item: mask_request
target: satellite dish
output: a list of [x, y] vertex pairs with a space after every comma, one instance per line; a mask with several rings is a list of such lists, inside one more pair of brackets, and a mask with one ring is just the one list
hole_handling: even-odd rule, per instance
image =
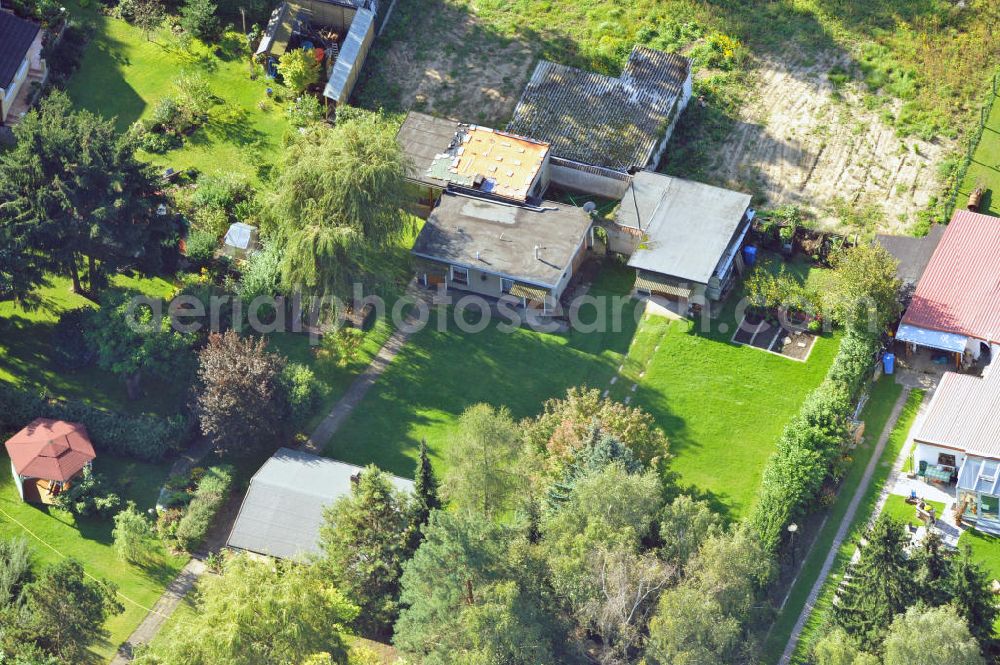
[[585, 212], [590, 213], [594, 212], [598, 206], [593, 201], [589, 201], [584, 204], [583, 209]]

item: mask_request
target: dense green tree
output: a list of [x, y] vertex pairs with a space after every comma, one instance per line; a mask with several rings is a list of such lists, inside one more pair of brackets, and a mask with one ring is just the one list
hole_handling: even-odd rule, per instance
[[984, 569], [973, 560], [971, 548], [965, 546], [959, 556], [952, 560], [948, 583], [948, 590], [952, 604], [967, 625], [969, 630], [985, 649], [992, 641], [995, 623], [1000, 613], [990, 586], [990, 578]]
[[601, 595], [600, 580], [593, 567], [600, 551], [638, 553], [643, 539], [650, 534], [662, 507], [661, 481], [655, 471], [649, 471], [643, 474], [629, 474], [621, 463], [614, 463], [578, 480], [571, 495], [558, 509], [545, 516], [541, 524], [543, 548], [552, 574], [552, 582], [556, 591], [578, 617]]
[[[547, 505], [551, 508], [556, 508], [570, 496], [577, 481], [581, 478], [601, 470], [613, 463], [620, 463], [628, 474], [640, 473], [644, 467], [631, 449], [613, 436], [605, 434], [596, 425], [591, 428], [587, 441], [577, 449], [573, 455], [558, 471], [557, 476], [546, 489], [545, 496]], [[532, 458], [527, 458], [524, 465], [531, 465], [536, 461]]]
[[163, 24], [166, 18], [166, 12], [162, 0], [133, 0], [131, 5], [132, 13], [131, 22], [138, 27], [147, 41], [151, 40], [151, 35], [157, 31]]
[[913, 554], [914, 577], [920, 598], [927, 606], [934, 607], [947, 603], [950, 596], [949, 583], [951, 572], [951, 561], [949, 555], [945, 550], [941, 537], [935, 531], [930, 531]]
[[451, 504], [461, 510], [472, 511], [489, 518], [501, 515], [512, 508], [519, 488], [522, 484], [514, 471], [521, 448], [520, 432], [506, 407], [496, 409], [486, 404], [477, 404], [466, 409], [460, 417], [457, 429], [448, 448], [452, 463], [444, 478], [443, 491]]
[[276, 237], [284, 239], [281, 268], [283, 285], [290, 291], [300, 288], [310, 294], [350, 296], [352, 283], [371, 281], [379, 278], [371, 264], [371, 257], [400, 238], [409, 221], [402, 208], [406, 201], [405, 186], [406, 163], [395, 137], [395, 127], [378, 114], [364, 113], [331, 128], [319, 124], [296, 136], [286, 149], [267, 210], [267, 217]]
[[388, 637], [399, 610], [400, 579], [411, 527], [409, 498], [393, 487], [388, 475], [370, 465], [360, 475], [349, 495], [338, 500], [325, 511], [320, 536], [324, 568], [330, 571], [333, 582], [361, 610], [355, 624], [362, 634], [379, 640]]
[[192, 35], [206, 41], [211, 40], [218, 33], [219, 23], [216, 13], [216, 4], [211, 0], [186, 0], [180, 12], [181, 17], [179, 23], [183, 29]]
[[884, 665], [985, 665], [986, 661], [980, 653], [980, 646], [975, 638], [971, 635], [965, 622], [952, 606], [927, 609], [916, 605], [897, 617], [892, 623], [884, 644]]
[[265, 561], [238, 554], [226, 561], [222, 575], [203, 577], [196, 599], [196, 612], [186, 621], [174, 625], [153, 648], [135, 661], [141, 665], [214, 665], [222, 662], [231, 665], [295, 664], [321, 652], [329, 653], [337, 663], [345, 662], [347, 657], [346, 633], [359, 612], [340, 591], [334, 587], [318, 567], [279, 561]]
[[897, 275], [898, 263], [890, 253], [878, 243], [863, 243], [837, 254], [834, 261], [836, 276], [834, 287], [826, 292], [826, 308], [833, 312], [834, 317], [850, 331], [867, 337], [878, 336], [894, 321], [901, 311], [900, 294], [901, 282]]
[[134, 146], [116, 133], [113, 123], [86, 111], [75, 111], [67, 95], [57, 91], [44, 99], [37, 110], [29, 112], [15, 128], [16, 145], [0, 154], [0, 238], [13, 243], [0, 257], [0, 273], [21, 265], [26, 271], [9, 290], [20, 296], [42, 268], [56, 270], [71, 277], [75, 291], [81, 291], [80, 266], [86, 263], [91, 290], [101, 287], [107, 274], [127, 265], [149, 272], [158, 271], [176, 260], [180, 225], [175, 216], [157, 214], [166, 201], [152, 167], [135, 159]]
[[101, 306], [87, 313], [84, 323], [84, 336], [87, 342], [97, 353], [97, 365], [121, 378], [125, 383], [130, 400], [138, 397], [142, 378], [147, 375], [176, 379], [190, 364], [189, 348], [193, 341], [190, 337], [174, 330], [168, 315], [157, 318], [149, 302], [135, 301], [129, 294], [110, 290], [101, 297]]
[[282, 376], [286, 359], [266, 350], [266, 339], [241, 336], [231, 330], [221, 334], [211, 335], [206, 346], [199, 352], [198, 387], [195, 406], [202, 432], [210, 438], [218, 450], [245, 453], [272, 444], [281, 432], [290, 412]]
[[523, 422], [525, 437], [530, 449], [541, 455], [548, 471], [558, 474], [563, 464], [571, 461], [581, 448], [598, 442], [591, 436], [596, 425], [604, 435], [610, 436], [631, 449], [637, 459], [643, 463], [666, 460], [668, 455], [668, 442], [663, 432], [656, 424], [651, 415], [638, 408], [625, 405], [602, 397], [598, 389], [570, 388], [565, 398], [548, 400], [541, 415]]
[[722, 518], [712, 510], [706, 501], [697, 501], [686, 495], [680, 495], [664, 508], [660, 526], [660, 537], [662, 541], [661, 556], [681, 570], [700, 548], [703, 542], [710, 537], [722, 535]]
[[531, 548], [511, 530], [470, 512], [432, 511], [423, 543], [403, 569], [401, 602], [404, 608], [395, 627], [394, 644], [407, 656], [426, 665], [449, 665], [453, 663], [503, 663], [511, 665], [533, 665], [557, 662], [563, 646], [566, 630], [560, 619], [545, 580], [544, 563], [535, 557]]
[[23, 589], [33, 578], [31, 553], [26, 538], [2, 538], [0, 542], [0, 609], [19, 601]]
[[813, 650], [813, 658], [816, 665], [880, 665], [880, 661], [877, 657], [860, 651], [855, 643], [843, 629], [838, 628], [823, 636], [816, 644]]
[[739, 525], [728, 532], [707, 538], [696, 555], [690, 560], [687, 569], [687, 580], [705, 593], [714, 596], [729, 615], [744, 623], [750, 620], [758, 593], [766, 587], [774, 573], [774, 563], [751, 529]]
[[838, 592], [838, 600], [833, 606], [833, 620], [856, 640], [862, 649], [869, 652], [877, 652], [894, 617], [903, 612], [917, 600], [918, 594], [913, 578], [914, 569], [912, 561], [905, 552], [905, 535], [902, 523], [883, 513], [865, 535], [859, 560], [849, 567], [845, 580]]
[[716, 665], [734, 662], [740, 648], [742, 633], [740, 623], [726, 612], [719, 602], [712, 596], [691, 585], [683, 583], [668, 590], [661, 596], [657, 613], [650, 621], [648, 642], [645, 652], [645, 659], [651, 665]]
[[67, 662], [84, 662], [88, 648], [109, 635], [104, 625], [107, 618], [123, 613], [124, 608], [117, 599], [115, 586], [111, 583], [88, 580], [80, 563], [72, 558], [60, 560], [42, 569], [37, 578], [24, 588], [24, 616], [27, 620], [27, 627], [34, 635], [34, 641], [41, 649]]

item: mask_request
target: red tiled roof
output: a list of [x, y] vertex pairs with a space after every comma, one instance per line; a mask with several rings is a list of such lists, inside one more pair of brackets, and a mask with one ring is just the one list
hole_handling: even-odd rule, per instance
[[917, 286], [913, 299], [901, 322], [923, 328], [962, 334], [991, 342], [1000, 342], [1000, 218], [962, 210], [956, 211]]
[[65, 481], [69, 480], [82, 470], [86, 464], [96, 457], [86, 429], [83, 425], [70, 422], [38, 418], [8, 440], [5, 445], [15, 469], [20, 476], [50, 480]]

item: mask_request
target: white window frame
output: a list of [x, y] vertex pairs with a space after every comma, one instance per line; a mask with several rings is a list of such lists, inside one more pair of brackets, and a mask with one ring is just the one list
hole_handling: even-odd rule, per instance
[[[470, 275], [468, 269], [459, 267], [452, 266], [450, 267], [451, 273], [450, 278], [453, 283], [460, 285], [469, 285]], [[455, 275], [462, 274], [462, 278], [458, 279]]]

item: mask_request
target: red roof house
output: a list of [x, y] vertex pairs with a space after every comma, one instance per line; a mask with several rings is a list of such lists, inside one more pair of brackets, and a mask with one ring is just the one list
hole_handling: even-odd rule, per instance
[[959, 210], [954, 215], [917, 285], [912, 301], [903, 317], [897, 336], [899, 340], [937, 349], [961, 353], [968, 351], [978, 358], [982, 345], [1000, 344], [1000, 218]]
[[32, 422], [6, 442], [5, 446], [11, 460], [12, 471], [20, 493], [23, 499], [44, 502], [47, 497], [58, 493], [96, 457], [86, 429], [82, 424], [39, 418]]

